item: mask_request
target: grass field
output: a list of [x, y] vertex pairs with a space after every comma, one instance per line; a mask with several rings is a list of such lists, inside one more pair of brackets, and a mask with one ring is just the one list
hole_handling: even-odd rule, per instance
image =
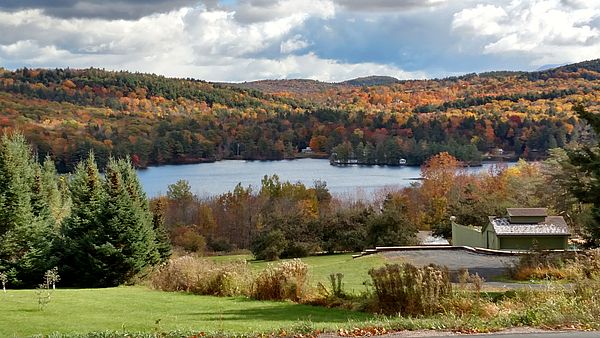
[[[351, 254], [337, 254], [335, 255], [327, 255], [307, 257], [300, 259], [309, 265], [309, 269], [310, 285], [314, 287], [319, 282], [323, 283], [325, 286], [329, 286], [329, 275], [333, 273], [340, 273], [344, 274], [343, 282], [346, 292], [358, 293], [365, 290], [364, 282], [370, 280], [368, 273], [369, 269], [384, 265], [386, 262], [391, 263], [399, 262], [399, 260], [393, 260], [387, 259], [380, 255], [371, 255], [353, 259]], [[249, 261], [251, 268], [255, 273], [267, 267], [268, 264], [276, 264], [284, 260], [276, 262], [253, 261], [251, 255], [238, 255], [236, 256], [223, 256], [211, 257], [216, 261], [224, 261], [238, 259], [244, 259]]]
[[[176, 330], [188, 330], [234, 334], [258, 332], [269, 332], [309, 323], [312, 328], [334, 330], [339, 327], [346, 327], [356, 321], [363, 322], [373, 319], [372, 315], [356, 312], [303, 305], [286, 302], [273, 302], [253, 301], [242, 297], [224, 298], [158, 291], [139, 286], [101, 289], [58, 289], [53, 293], [51, 301], [41, 312], [38, 307], [35, 290], [10, 290], [5, 294], [0, 294], [0, 337], [58, 333], [83, 333], [95, 331], [150, 332], [157, 330], [171, 331]], [[328, 287], [329, 273], [344, 273], [345, 290], [358, 293], [366, 289], [362, 282], [369, 280], [368, 271], [371, 267], [383, 265], [385, 261], [383, 257], [376, 255], [353, 259], [350, 254], [308, 257], [301, 259], [309, 265], [310, 284], [313, 288], [319, 281]], [[212, 257], [216, 261], [243, 259], [251, 260], [250, 255]], [[269, 263], [261, 261], [250, 261], [254, 273], [266, 268]]]
[[290, 328], [308, 321], [313, 328], [334, 330], [338, 327], [349, 325], [349, 321], [367, 321], [373, 316], [363, 313], [303, 305], [286, 302], [274, 302], [254, 301], [243, 298], [223, 298], [150, 290], [144, 287], [120, 287], [103, 289], [58, 289], [53, 293], [51, 301], [43, 310], [39, 311], [35, 290], [10, 290], [5, 294], [0, 294], [0, 337], [27, 336], [57, 332], [66, 333], [83, 333], [96, 331], [151, 332], [159, 329], [163, 331], [186, 330], [233, 334], [276, 331], [281, 328]]
[[[241, 297], [221, 297], [201, 296], [178, 292], [165, 292], [153, 290], [143, 286], [99, 289], [57, 289], [52, 295], [51, 301], [43, 310], [39, 309], [35, 290], [8, 290], [7, 294], [0, 291], [0, 337], [64, 334], [68, 336], [93, 332], [98, 333], [93, 337], [125, 337], [138, 336], [123, 334], [141, 332], [148, 334], [169, 332], [171, 336], [181, 337], [203, 332], [214, 337], [237, 335], [252, 336], [256, 334], [279, 334], [281, 328], [288, 333], [309, 332], [316, 330], [334, 331], [340, 328], [351, 329], [357, 327], [385, 327], [392, 330], [415, 329], [438, 329], [480, 332], [522, 325], [552, 327], [574, 324], [581, 328], [600, 328], [595, 315], [599, 311], [596, 303], [589, 303], [590, 299], [580, 297], [578, 304], [570, 293], [558, 292], [545, 293], [540, 299], [533, 299], [529, 292], [516, 298], [514, 291], [507, 301], [507, 306], [503, 311], [502, 304], [491, 304], [490, 299], [500, 299], [503, 293], [494, 294], [486, 293], [483, 299], [464, 295], [458, 299], [461, 310], [464, 305], [484, 303], [491, 312], [481, 312], [477, 306], [462, 315], [452, 312], [426, 317], [382, 317], [365, 313], [285, 302], [256, 301]], [[352, 259], [350, 254], [310, 257], [301, 259], [309, 265], [311, 287], [321, 282], [328, 286], [329, 273], [344, 273], [345, 291], [361, 292], [365, 287], [362, 282], [369, 280], [368, 269], [390, 261], [378, 255]], [[267, 266], [268, 262], [250, 261], [251, 269], [257, 272]], [[213, 257], [216, 261], [225, 261], [233, 259], [251, 258], [247, 256]], [[587, 291], [591, 296], [596, 287], [588, 287]]]

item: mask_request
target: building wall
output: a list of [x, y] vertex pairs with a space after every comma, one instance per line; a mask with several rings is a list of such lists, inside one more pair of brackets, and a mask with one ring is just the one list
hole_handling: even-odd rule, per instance
[[538, 249], [567, 249], [568, 241], [568, 236], [501, 236], [499, 239], [500, 249], [505, 249], [528, 250], [533, 249], [535, 239]]
[[478, 229], [453, 223], [452, 226], [452, 245], [455, 246], [483, 247], [482, 234]]
[[495, 250], [501, 249], [500, 244], [500, 242], [496, 234], [492, 229], [494, 228], [490, 226], [491, 227], [488, 227], [484, 234], [484, 242], [482, 246], [482, 247], [490, 249], [497, 249]]

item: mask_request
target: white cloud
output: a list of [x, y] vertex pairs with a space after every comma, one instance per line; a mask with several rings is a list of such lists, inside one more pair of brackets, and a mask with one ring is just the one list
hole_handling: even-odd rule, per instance
[[292, 38], [285, 41], [281, 42], [280, 47], [280, 52], [284, 54], [288, 54], [298, 50], [300, 50], [310, 46], [309, 42], [305, 40], [303, 40], [301, 35], [297, 34]]
[[[310, 5], [288, 8], [284, 5], [291, 1], [281, 1], [272, 9], [278, 13], [272, 18], [243, 22], [237, 19], [238, 12], [221, 7], [209, 9], [203, 6], [192, 8], [184, 8], [166, 13], [155, 14], [132, 20], [82, 19], [64, 19], [50, 16], [39, 10], [25, 10], [12, 13], [0, 12], [0, 63], [32, 67], [100, 67], [110, 69], [149, 72], [180, 77], [192, 77], [214, 81], [239, 81], [269, 78], [311, 78], [326, 81], [340, 81], [355, 77], [375, 74], [395, 76], [401, 78], [423, 77], [423, 73], [407, 73], [396, 67], [367, 62], [361, 63], [346, 63], [320, 57], [308, 51], [302, 55], [284, 55], [310, 47], [310, 43], [294, 32], [301, 28], [309, 18], [325, 18], [334, 14], [330, 0], [310, 0], [305, 3]], [[266, 51], [278, 48], [282, 54], [267, 57]]]
[[297, 78], [305, 78], [331, 82], [337, 82], [363, 76], [376, 75], [387, 75], [402, 79], [426, 78], [426, 74], [422, 72], [406, 72], [394, 66], [371, 63], [345, 63], [329, 59], [323, 59], [311, 53], [299, 56], [291, 55], [278, 60], [271, 60], [263, 59], [253, 60], [246, 65], [241, 65], [242, 70], [251, 70], [250, 76], [254, 79]]
[[476, 7], [464, 9], [454, 15], [452, 27], [456, 31], [464, 33], [470, 36], [482, 37], [485, 41], [481, 52], [489, 54], [518, 53], [534, 57], [534, 65], [540, 65], [551, 63], [573, 62], [588, 59], [600, 57], [600, 29], [599, 25], [600, 11], [600, 1], [580, 0], [538, 0], [526, 1], [514, 0], [508, 4], [500, 5], [477, 5]]
[[465, 29], [477, 34], [486, 35], [492, 35], [500, 33], [502, 30], [501, 22], [507, 17], [506, 11], [500, 7], [492, 5], [486, 5], [478, 4], [475, 8], [465, 9], [455, 14], [452, 24], [453, 29]]

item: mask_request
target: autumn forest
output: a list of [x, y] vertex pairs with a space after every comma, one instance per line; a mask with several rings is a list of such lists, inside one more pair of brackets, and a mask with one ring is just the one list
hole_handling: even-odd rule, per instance
[[104, 168], [110, 156], [122, 157], [129, 155], [136, 166], [189, 163], [227, 159], [274, 160], [301, 156], [301, 150], [310, 147], [314, 152], [309, 156], [328, 157], [333, 154], [343, 160], [353, 158], [362, 163], [396, 165], [402, 157], [411, 165], [419, 165], [435, 154], [445, 151], [462, 161], [477, 163], [486, 155], [501, 153], [510, 158], [540, 159], [546, 157], [548, 149], [565, 146], [572, 142], [584, 143], [593, 137], [572, 111], [575, 104], [582, 104], [593, 111], [598, 109], [600, 81], [600, 59], [537, 72], [493, 72], [441, 79], [401, 81], [384, 77], [363, 78], [340, 83], [329, 83], [307, 80], [273, 80], [233, 84], [213, 83], [190, 79], [176, 79], [155, 75], [94, 69], [21, 69], [14, 71], [0, 69], [0, 130], [21, 130], [41, 159], [50, 154], [60, 172], [72, 171], [75, 164], [93, 150], [100, 167]]

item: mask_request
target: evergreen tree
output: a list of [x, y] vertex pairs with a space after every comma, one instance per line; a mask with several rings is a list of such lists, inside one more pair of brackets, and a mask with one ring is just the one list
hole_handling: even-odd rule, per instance
[[359, 163], [364, 164], [366, 161], [365, 151], [365, 147], [363, 143], [361, 142], [360, 141], [356, 147], [355, 152], [356, 159], [357, 159]]
[[140, 195], [136, 183], [137, 177], [129, 172], [130, 165], [128, 161], [110, 159], [106, 171], [104, 184], [106, 193], [106, 208], [102, 217], [104, 224], [104, 233], [107, 242], [102, 243], [102, 253], [111, 263], [111, 267], [105, 273], [107, 285], [116, 285], [121, 284], [150, 266], [158, 263], [160, 258], [155, 245], [155, 237], [152, 225], [152, 218], [144, 195], [144, 202], [140, 202]]
[[406, 214], [407, 210], [405, 197], [388, 194], [382, 205], [380, 213], [372, 215], [368, 223], [368, 243], [372, 246], [411, 245], [416, 244], [417, 227], [409, 221]]
[[104, 272], [110, 269], [110, 264], [103, 253], [103, 246], [108, 239], [104, 230], [103, 214], [105, 210], [106, 196], [104, 191], [100, 174], [93, 154], [91, 152], [86, 161], [78, 163], [69, 184], [72, 202], [72, 211], [62, 227], [61, 260], [63, 282], [68, 285], [85, 286], [100, 286], [115, 285], [106, 279]]
[[65, 254], [63, 261], [67, 283], [78, 286], [95, 287], [116, 286], [128, 280], [148, 267], [159, 262], [159, 255], [156, 248], [154, 231], [152, 225], [152, 216], [137, 177], [129, 161], [110, 159], [106, 169], [105, 179], [101, 179], [93, 154], [83, 163], [78, 165], [70, 185], [72, 196], [73, 210], [63, 227], [64, 241], [63, 249]]
[[[600, 151], [598, 147], [583, 147], [579, 149], [569, 151], [568, 154], [571, 164], [574, 165], [578, 174], [572, 175], [573, 180], [570, 187], [572, 192], [581, 202], [592, 204], [592, 216], [593, 220], [587, 226], [590, 244], [594, 246], [600, 246]], [[576, 106], [574, 109], [580, 118], [585, 119], [591, 126], [599, 138], [600, 136], [600, 114], [586, 111], [583, 106]]]
[[47, 206], [43, 200], [39, 198], [42, 191], [39, 165], [35, 161], [29, 145], [21, 134], [8, 135], [4, 134], [0, 140], [0, 270], [9, 271], [12, 285], [23, 286], [32, 286], [53, 263], [51, 257], [52, 242], [54, 238], [51, 220]]
[[159, 254], [161, 262], [164, 262], [170, 258], [172, 251], [171, 243], [167, 232], [165, 226], [164, 205], [162, 199], [158, 199], [153, 209], [153, 216], [152, 223], [155, 235], [156, 240], [156, 244], [155, 244]]
[[[149, 236], [153, 237], [153, 243], [149, 248], [147, 259], [148, 265], [154, 265], [161, 261], [163, 257], [159, 251], [157, 246], [158, 242], [157, 235], [157, 231], [161, 231], [159, 226], [158, 230], [154, 226], [154, 215], [151, 211], [147, 197], [140, 182], [136, 171], [129, 158], [123, 160], [119, 160], [115, 162], [118, 170], [121, 176], [127, 192], [131, 200], [131, 207], [139, 213], [140, 223], [144, 231], [151, 230]], [[161, 244], [169, 243], [167, 237], [165, 238], [166, 233], [159, 235], [162, 236], [161, 241], [167, 240]], [[168, 255], [170, 255], [170, 247]]]
[[365, 160], [367, 164], [375, 164], [377, 163], [377, 159], [375, 151], [375, 148], [372, 143], [367, 143], [365, 147]]
[[56, 227], [59, 227], [65, 217], [67, 217], [70, 212], [70, 195], [64, 177], [60, 177], [57, 172], [54, 162], [48, 157], [46, 157], [41, 167], [41, 180], [43, 196], [47, 203], [51, 215], [55, 223]]

